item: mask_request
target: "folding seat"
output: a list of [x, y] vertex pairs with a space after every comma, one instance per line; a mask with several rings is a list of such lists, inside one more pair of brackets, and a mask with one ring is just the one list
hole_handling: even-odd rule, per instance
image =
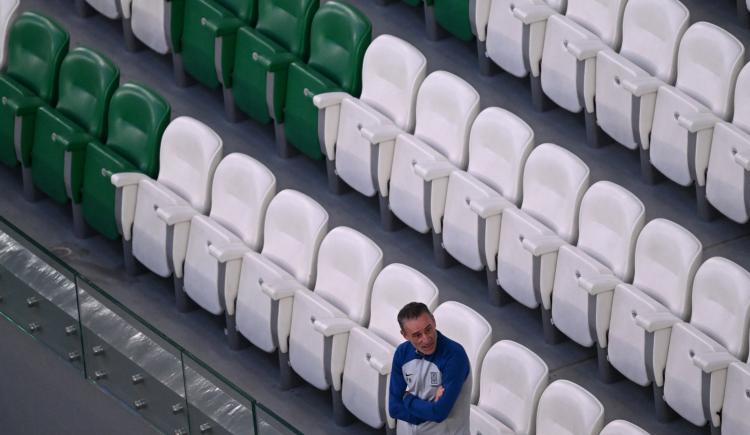
[[716, 433], [721, 425], [721, 411], [729, 364], [738, 359], [745, 360], [748, 354], [748, 326], [750, 322], [750, 274], [740, 266], [724, 258], [714, 257], [705, 261], [696, 273], [692, 293], [692, 315], [689, 323], [665, 316], [659, 323], [673, 324], [666, 364], [663, 399], [671, 408], [688, 421], [698, 426], [703, 426], [708, 422]]
[[340, 179], [363, 195], [372, 196], [379, 192], [388, 192], [387, 182], [393, 155], [393, 140], [374, 146], [360, 134], [360, 130], [363, 126], [373, 130], [391, 130], [394, 137], [396, 131], [413, 132], [415, 121], [415, 103], [417, 92], [425, 77], [426, 59], [422, 53], [408, 42], [391, 35], [381, 35], [372, 41], [365, 53], [362, 69], [362, 92], [359, 98], [340, 92], [320, 93], [312, 99], [319, 111], [318, 132], [326, 159], [329, 187], [335, 194], [342, 191]]
[[387, 429], [395, 431], [395, 421], [387, 415], [386, 398], [394, 350], [403, 340], [396, 318], [400, 309], [409, 302], [423, 302], [432, 312], [438, 304], [438, 289], [428, 277], [406, 265], [393, 263], [387, 266], [379, 273], [372, 287], [370, 318], [368, 327], [356, 326], [350, 330], [342, 381], [342, 402], [349, 411], [366, 424], [374, 428], [380, 428], [387, 424]]
[[536, 421], [537, 435], [557, 435], [561, 434], [590, 435], [598, 435], [602, 429], [604, 416], [604, 408], [597, 398], [580, 386], [567, 380], [557, 380], [549, 385], [542, 394], [538, 406]]
[[[319, 6], [319, 0], [258, 0], [258, 19], [255, 28], [244, 26], [237, 31], [236, 49], [231, 73], [223, 83], [225, 110], [228, 118], [233, 121], [241, 119], [237, 109], [259, 122], [268, 123], [272, 119], [283, 119], [283, 102], [289, 64], [295, 60], [306, 61], [309, 51], [309, 38], [312, 19]], [[274, 98], [270, 105], [276, 112], [269, 111], [268, 96]]]
[[649, 433], [636, 425], [627, 421], [623, 420], [613, 420], [603, 428], [599, 435], [649, 435]]
[[[657, 90], [662, 83], [673, 84], [676, 73], [676, 58], [678, 45], [689, 23], [689, 10], [679, 0], [669, 0], [657, 2], [646, 0], [629, 0], [625, 8], [622, 27], [622, 45], [619, 53], [612, 50], [598, 51], [596, 58], [595, 103], [597, 125], [614, 140], [630, 149], [639, 149], [641, 153], [647, 153]], [[589, 143], [595, 146], [601, 144]]]
[[469, 141], [469, 164], [466, 172], [457, 170], [449, 173], [444, 209], [433, 209], [431, 217], [433, 232], [433, 248], [436, 259], [441, 266], [447, 265], [446, 252], [466, 266], [475, 270], [486, 269], [488, 294], [494, 304], [500, 303], [497, 287], [497, 254], [501, 216], [504, 209], [520, 205], [522, 194], [521, 185], [524, 165], [534, 146], [534, 133], [530, 126], [514, 114], [503, 109], [492, 107], [484, 110], [478, 115], [472, 126]]
[[7, 56], [8, 42], [8, 34], [17, 14], [19, 3], [20, 5], [20, 0], [5, 0], [0, 6], [0, 69], [4, 68]]
[[[263, 248], [260, 253], [249, 251], [242, 255], [242, 264], [238, 284], [226, 284], [238, 290], [236, 294], [225, 293], [227, 315], [227, 330], [230, 346], [239, 345], [243, 336], [257, 347], [268, 353], [278, 350], [280, 367], [287, 367], [289, 363], [289, 345], [288, 340], [291, 326], [293, 301], [296, 290], [302, 288], [311, 288], [315, 285], [318, 250], [328, 228], [328, 214], [325, 209], [312, 199], [297, 191], [287, 189], [280, 192], [271, 201], [267, 210], [264, 223]], [[281, 382], [285, 387], [293, 384], [292, 379], [282, 377]], [[290, 370], [281, 370], [281, 376], [291, 374]]]
[[38, 107], [44, 104], [55, 104], [57, 97], [58, 73], [63, 59], [68, 52], [69, 35], [63, 28], [49, 18], [30, 12], [25, 12], [18, 17], [11, 27], [8, 35], [7, 64], [0, 76], [0, 97], [2, 101], [0, 108], [0, 161], [9, 166], [14, 166], [21, 162], [24, 168], [23, 173], [25, 190], [24, 195], [30, 199], [33, 193], [31, 175], [31, 148], [33, 136], [35, 115]]
[[174, 274], [176, 286], [181, 281], [191, 218], [195, 215], [208, 212], [211, 202], [211, 181], [222, 154], [222, 140], [213, 130], [198, 120], [185, 116], [174, 119], [163, 132], [159, 155], [160, 165], [158, 177], [154, 180], [138, 171], [113, 174], [110, 181], [116, 188], [116, 221], [122, 238], [125, 266], [128, 273], [136, 273], [138, 262], [159, 276], [166, 277]]
[[658, 323], [660, 318], [688, 320], [691, 310], [691, 291], [694, 277], [702, 258], [702, 244], [694, 235], [679, 225], [664, 219], [654, 219], [644, 226], [636, 243], [634, 258], [634, 275], [632, 284], [618, 283], [614, 290], [607, 342], [607, 358], [610, 364], [627, 378], [643, 387], [652, 384], [655, 397], [663, 397], [664, 375], [672, 323]]
[[[319, 159], [323, 157], [318, 131], [318, 110], [312, 102], [315, 95], [326, 92], [341, 91], [357, 97], [360, 93], [361, 85], [361, 72], [364, 54], [371, 40], [372, 28], [370, 21], [364, 14], [352, 6], [333, 0], [325, 3], [314, 16], [311, 27], [309, 60], [305, 63], [297, 61], [292, 62], [289, 67], [282, 112], [275, 107], [269, 107], [270, 113], [283, 113], [283, 118], [274, 118], [277, 143], [281, 156], [290, 156], [292, 151], [288, 146], [287, 141], [304, 154], [313, 159]], [[278, 99], [274, 95], [273, 102]]]
[[631, 282], [634, 271], [634, 252], [637, 238], [645, 223], [645, 206], [635, 195], [618, 185], [607, 181], [599, 181], [590, 187], [584, 196], [580, 206], [578, 243], [574, 245], [563, 245], [558, 252], [552, 294], [552, 323], [557, 329], [580, 345], [588, 347], [596, 344], [600, 363], [600, 374], [605, 381], [611, 381], [612, 377], [606, 356], [607, 336], [610, 320], [614, 287], [620, 282]]
[[478, 404], [471, 406], [470, 432], [474, 435], [530, 435], [535, 433], [536, 411], [540, 396], [548, 384], [548, 366], [538, 355], [514, 341], [503, 340], [494, 344], [487, 353], [482, 364], [479, 399]]
[[[381, 215], [388, 216], [388, 209], [403, 222], [418, 232], [425, 233], [436, 225], [430, 216], [441, 214], [434, 211], [443, 209], [446, 193], [447, 177], [453, 169], [465, 169], [468, 159], [468, 148], [470, 128], [479, 110], [479, 93], [461, 78], [445, 71], [435, 71], [425, 79], [418, 93], [416, 107], [416, 125], [414, 134], [398, 133], [395, 137], [393, 156], [388, 187], [385, 200], [381, 201]], [[361, 133], [373, 143], [383, 143], [389, 139], [364, 126]], [[387, 183], [380, 182], [381, 186]]]
[[732, 100], [736, 79], [744, 60], [744, 47], [739, 40], [725, 30], [710, 23], [698, 22], [688, 28], [679, 45], [676, 86], [661, 85], [657, 93], [649, 151], [650, 164], [671, 180], [686, 187], [695, 182], [699, 214], [707, 218], [709, 209], [706, 199], [706, 174], [714, 123], [722, 119], [727, 120], [732, 114]]
[[[256, 0], [184, 0], [184, 4], [170, 9], [172, 15], [171, 30], [171, 47], [173, 55], [173, 64], [175, 79], [180, 86], [188, 85], [189, 80], [185, 72], [202, 84], [210, 88], [216, 88], [230, 80], [235, 54], [237, 30], [241, 25], [254, 25], [257, 11]], [[182, 15], [176, 15], [176, 9], [182, 9]]]
[[[131, 24], [131, 8], [134, 0], [75, 0], [77, 12], [84, 17], [90, 15], [93, 10], [108, 18], [114, 20], [121, 20], [124, 38], [127, 49], [131, 51], [136, 50], [138, 46], [137, 41], [133, 34]], [[161, 0], [148, 0], [155, 3]]]
[[750, 376], [750, 364], [739, 362], [734, 362], [729, 365], [727, 372], [726, 387], [723, 400], [721, 434], [724, 435], [742, 435], [750, 433], [750, 419], [747, 418], [750, 413]]
[[750, 218], [750, 180], [747, 175], [750, 170], [750, 96], [750, 67], [744, 66], [738, 77], [734, 97], [734, 115], [731, 123], [723, 121], [717, 122], [713, 130], [713, 135], [706, 176], [706, 197], [708, 202], [719, 211], [731, 219], [739, 223], [746, 223]]
[[348, 227], [337, 227], [330, 231], [321, 243], [317, 263], [317, 276], [314, 291], [303, 288], [298, 289], [294, 294], [289, 339], [289, 365], [281, 367], [282, 372], [290, 367], [305, 380], [320, 390], [331, 389], [334, 417], [338, 423], [345, 423], [350, 419], [342, 401], [342, 380], [349, 337], [352, 328], [365, 325], [370, 318], [370, 300], [373, 284], [383, 266], [383, 253], [379, 246], [362, 234]]
[[119, 70], [110, 60], [88, 48], [79, 47], [69, 52], [63, 61], [59, 73], [59, 95], [55, 107], [41, 106], [35, 115], [34, 134], [31, 149], [31, 171], [34, 186], [58, 203], [65, 204], [71, 200], [75, 233], [79, 236], [85, 235], [86, 229], [81, 204], [81, 192], [87, 143], [93, 140], [102, 141], [105, 137], [108, 105], [119, 83]]
[[126, 83], [115, 91], [110, 102], [107, 117], [107, 131], [106, 142], [92, 141], [87, 144], [85, 152], [85, 161], [82, 178], [81, 197], [82, 210], [86, 223], [107, 238], [114, 239], [119, 237], [115, 215], [115, 202], [116, 188], [109, 182], [112, 174], [122, 172], [140, 172], [151, 178], [157, 175], [159, 148], [163, 133], [170, 119], [171, 109], [169, 103], [151, 89], [136, 83]]
[[130, 9], [125, 8], [123, 12], [125, 21], [129, 19], [132, 33], [136, 39], [152, 50], [164, 56], [172, 51], [172, 38], [178, 39], [182, 26], [181, 18], [184, 12], [184, 0], [130, 0]]
[[541, 305], [542, 319], [545, 326], [545, 338], [552, 342], [554, 330], [551, 326], [551, 294], [558, 248], [565, 243], [575, 243], [578, 236], [578, 212], [583, 195], [589, 185], [590, 173], [588, 166], [572, 153], [554, 144], [543, 144], [535, 147], [527, 159], [523, 176], [523, 201], [520, 209], [507, 208], [502, 212], [497, 259], [497, 283], [502, 287], [495, 290], [506, 293], [520, 303], [530, 308], [535, 308]]
[[263, 241], [263, 225], [267, 207], [276, 191], [276, 179], [271, 171], [253, 158], [241, 153], [233, 153], [223, 158], [216, 169], [211, 187], [211, 210], [208, 216], [196, 215], [191, 218], [184, 262], [184, 284], [177, 283], [175, 287], [178, 311], [187, 311], [190, 307], [190, 299], [206, 310], [215, 315], [226, 313], [226, 294], [236, 294], [242, 254], [250, 250], [259, 251]]

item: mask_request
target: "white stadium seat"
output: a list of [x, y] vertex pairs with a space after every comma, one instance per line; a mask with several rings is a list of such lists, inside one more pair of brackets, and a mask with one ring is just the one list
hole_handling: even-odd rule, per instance
[[623, 420], [613, 420], [603, 428], [599, 435], [649, 435], [649, 433], [641, 428], [627, 421]]
[[18, 12], [18, 7], [20, 3], [20, 0], [5, 0], [0, 5], [0, 69], [4, 69], [7, 58], [7, 54], [8, 34]]
[[542, 394], [539, 402], [536, 421], [537, 435], [598, 435], [603, 426], [604, 408], [597, 398], [580, 386], [567, 380], [557, 380], [549, 385]]
[[133, 35], [141, 42], [152, 50], [160, 54], [167, 54], [171, 52], [171, 21], [173, 2], [168, 0], [131, 0], [130, 15], [125, 14], [125, 20], [129, 19]]
[[750, 414], [750, 364], [743, 362], [732, 362], [727, 370], [726, 389], [723, 400], [721, 434], [724, 435], [745, 435], [750, 433], [750, 420], [748, 417]]

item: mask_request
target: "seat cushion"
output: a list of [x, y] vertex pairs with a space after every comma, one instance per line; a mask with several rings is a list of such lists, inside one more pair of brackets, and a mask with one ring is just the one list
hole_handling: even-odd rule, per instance
[[131, 27], [134, 35], [142, 42], [152, 50], [163, 55], [170, 52], [169, 39], [167, 32], [170, 26], [166, 23], [167, 13], [167, 8], [173, 7], [170, 2], [147, 0], [132, 0], [131, 7]]
[[435, 18], [438, 24], [457, 38], [465, 41], [469, 41], [473, 39], [473, 35], [469, 19], [469, 4], [461, 0], [434, 0], [434, 8]]
[[[523, 42], [524, 25], [514, 15], [511, 6], [528, 8], [535, 4], [534, 0], [493, 0], [491, 4], [487, 27], [486, 46], [487, 56], [509, 73], [518, 77], [525, 77], [528, 73], [528, 67], [524, 61]], [[530, 27], [530, 33], [540, 26], [544, 29], [546, 22], [542, 21]], [[541, 46], [537, 49], [541, 52]]]
[[741, 435], [750, 433], [750, 419], [747, 418], [750, 413], [750, 383], [750, 365], [745, 363], [735, 362], [730, 365], [727, 372], [726, 391], [724, 398], [722, 413], [722, 434], [727, 435]]
[[735, 153], [750, 157], [750, 136], [736, 126], [723, 122], [719, 122], [714, 129], [706, 181], [706, 195], [710, 203], [729, 218], [739, 223], [746, 223], [750, 217], [750, 192], [747, 185], [748, 175], [744, 168], [735, 162]]
[[122, 18], [122, 13], [120, 4], [122, 0], [86, 0], [86, 2], [94, 8], [98, 12], [106, 17], [110, 19], [118, 19]]
[[[9, 166], [15, 166], [18, 162], [16, 155], [15, 143], [14, 138], [16, 134], [15, 129], [15, 117], [12, 109], [6, 103], [0, 106], [0, 162]], [[0, 73], [0, 98], [18, 101], [23, 98], [28, 98], [34, 96], [33, 92], [20, 83], [14, 80], [6, 74]], [[22, 159], [27, 165], [30, 164], [30, 154], [33, 137], [34, 121], [35, 117], [32, 115], [28, 115], [20, 133], [21, 143]]]

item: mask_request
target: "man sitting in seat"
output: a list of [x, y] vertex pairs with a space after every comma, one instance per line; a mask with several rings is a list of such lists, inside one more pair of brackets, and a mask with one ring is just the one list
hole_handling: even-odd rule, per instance
[[435, 318], [424, 303], [412, 302], [404, 306], [399, 312], [397, 317], [403, 336], [407, 341], [398, 346], [393, 358], [389, 394], [389, 412], [392, 418], [399, 420], [397, 428], [398, 435], [415, 434], [441, 434], [448, 435], [469, 434], [470, 399], [472, 386], [469, 361], [462, 346], [441, 334], [436, 328]]

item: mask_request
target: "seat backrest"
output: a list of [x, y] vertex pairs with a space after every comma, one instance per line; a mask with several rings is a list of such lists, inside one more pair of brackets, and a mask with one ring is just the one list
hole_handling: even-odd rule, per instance
[[661, 1], [645, 0], [629, 0], [625, 8], [622, 27], [622, 43], [620, 54], [633, 62], [650, 74], [667, 83], [673, 83], [676, 75], [676, 63], [678, 43], [689, 25], [690, 14], [688, 8], [678, 0], [665, 0]]
[[313, 17], [319, 6], [319, 0], [258, 0], [258, 18], [255, 30], [274, 41], [288, 51], [303, 60], [307, 59], [309, 51], [309, 35]]
[[256, 12], [257, 8], [256, 4], [257, 0], [206, 0], [209, 2], [215, 2], [232, 12], [235, 16], [245, 23], [252, 25], [255, 24]]
[[6, 0], [0, 3], [0, 69], [2, 69], [5, 65], [7, 41], [9, 31], [17, 12], [20, 0]]
[[159, 148], [163, 133], [170, 119], [171, 113], [171, 107], [165, 99], [152, 90], [142, 85], [134, 83], [125, 83], [114, 92], [108, 109], [107, 134], [106, 146], [126, 159], [140, 171], [152, 177], [158, 172], [158, 160]]
[[718, 342], [737, 358], [743, 360], [748, 356], [748, 327], [750, 323], [750, 273], [739, 265], [725, 258], [719, 257], [712, 257], [705, 261], [700, 267], [696, 273], [693, 287], [691, 324]]
[[368, 322], [370, 313], [370, 299], [373, 284], [383, 265], [383, 253], [380, 247], [370, 239], [352, 228], [340, 226], [333, 229], [326, 235], [320, 246], [317, 265], [317, 278], [314, 290], [315, 294], [327, 301], [346, 314], [351, 320], [363, 326]]
[[590, 183], [590, 171], [587, 165], [579, 158], [565, 149], [557, 145], [547, 143], [536, 146], [530, 154], [526, 162], [523, 175], [523, 195], [522, 210], [544, 224], [556, 233], [568, 243], [575, 243], [578, 236], [578, 212], [583, 195]]
[[649, 435], [649, 433], [634, 424], [624, 420], [614, 420], [607, 424], [602, 430], [599, 435]]
[[549, 369], [545, 362], [536, 354], [520, 344], [509, 340], [503, 340], [494, 344], [487, 353], [482, 364], [480, 384], [479, 407], [500, 421], [518, 435], [530, 435], [535, 433], [536, 410], [540, 396], [547, 386]]
[[168, 187], [189, 203], [195, 209], [201, 213], [207, 213], [211, 205], [211, 182], [216, 168], [222, 156], [223, 143], [221, 138], [210, 128], [201, 122], [191, 117], [183, 116], [175, 119], [168, 125], [163, 134], [160, 151], [160, 168], [157, 181]]
[[440, 304], [434, 312], [437, 329], [444, 335], [462, 345], [470, 361], [472, 382], [471, 402], [476, 404], [479, 391], [479, 379], [481, 371], [481, 364], [490, 346], [492, 338], [492, 328], [485, 318], [469, 307], [456, 301], [448, 301]]
[[417, 48], [405, 41], [392, 35], [381, 35], [371, 42], [365, 54], [362, 70], [362, 93], [360, 99], [387, 116], [393, 121], [396, 126], [405, 131], [410, 132], [414, 129], [415, 107], [415, 100], [417, 92], [425, 77], [426, 71], [426, 58]]
[[446, 71], [436, 71], [427, 76], [420, 88], [417, 96], [416, 109], [416, 123], [414, 135], [428, 144], [443, 155], [453, 164], [461, 168], [465, 168], [468, 160], [468, 143], [471, 126], [479, 111], [479, 94], [472, 86], [461, 78]]
[[385, 267], [378, 275], [373, 285], [371, 300], [371, 315], [368, 329], [375, 333], [395, 347], [403, 340], [397, 320], [397, 314], [406, 304], [413, 301], [422, 302], [432, 311], [436, 308], [439, 294], [438, 288], [430, 279], [420, 272], [404, 264], [392, 263]]
[[659, 218], [653, 220], [646, 224], [638, 237], [635, 250], [634, 261], [634, 272], [633, 285], [666, 307], [675, 315], [685, 320], [689, 319], [691, 308], [691, 292], [694, 277], [702, 259], [703, 248], [701, 243], [691, 232], [669, 220]]
[[744, 62], [744, 46], [738, 39], [725, 30], [713, 24], [705, 22], [697, 22], [689, 27], [680, 42], [677, 63], [677, 70], [676, 87], [708, 107], [718, 116], [726, 120], [731, 117], [733, 106], [733, 93], [737, 76]]
[[266, 213], [264, 225], [264, 243], [262, 254], [291, 274], [301, 283], [311, 289], [315, 283], [315, 275], [318, 251], [322, 240], [328, 229], [328, 214], [324, 208], [314, 200], [300, 192], [289, 189], [280, 192], [271, 200]]
[[247, 246], [256, 251], [260, 250], [263, 242], [263, 227], [266, 211], [271, 200], [276, 192], [276, 180], [274, 174], [264, 165], [246, 154], [238, 153], [232, 153], [223, 158], [217, 167], [213, 179], [211, 196], [212, 200], [210, 216], [241, 239]]
[[580, 435], [597, 435], [603, 426], [604, 408], [597, 398], [580, 386], [567, 380], [557, 380], [548, 386], [540, 398], [537, 413], [537, 435], [557, 435], [561, 434]]
[[642, 202], [631, 192], [616, 184], [608, 181], [599, 181], [591, 186], [583, 197], [580, 209], [578, 247], [609, 268], [621, 280], [631, 282], [633, 275], [633, 259], [636, 240], [645, 222], [645, 208]]
[[334, 0], [330, 0], [320, 7], [313, 18], [310, 36], [310, 57], [307, 65], [323, 74], [346, 92], [358, 96], [361, 90], [361, 69], [365, 51], [371, 40], [372, 34], [372, 27], [370, 21], [364, 14], [354, 7]]
[[57, 93], [58, 77], [60, 66], [68, 51], [69, 45], [69, 35], [67, 31], [54, 21], [44, 16], [31, 12], [24, 12], [13, 22], [8, 35], [6, 74], [13, 79], [22, 84], [45, 101], [51, 104], [57, 99]]
[[734, 98], [734, 113], [732, 123], [750, 133], [750, 68], [747, 63], [739, 73], [736, 83]]
[[491, 107], [483, 110], [476, 118], [471, 128], [469, 142], [469, 160], [467, 172], [483, 182], [512, 202], [519, 206], [522, 196], [522, 181], [523, 169], [527, 159], [534, 145], [534, 133], [531, 127], [520, 118], [511, 112], [497, 107]]
[[77, 47], [69, 52], [61, 64], [59, 75], [59, 97], [56, 107], [58, 111], [81, 126], [84, 131], [99, 139], [105, 134], [107, 109], [109, 105], [111, 98], [119, 83], [119, 69], [111, 60], [86, 47]]
[[619, 49], [622, 33], [621, 35], [623, 13], [627, 0], [568, 0], [567, 9], [565, 15], [569, 18], [590, 31], [600, 38], [605, 44], [616, 50]]

